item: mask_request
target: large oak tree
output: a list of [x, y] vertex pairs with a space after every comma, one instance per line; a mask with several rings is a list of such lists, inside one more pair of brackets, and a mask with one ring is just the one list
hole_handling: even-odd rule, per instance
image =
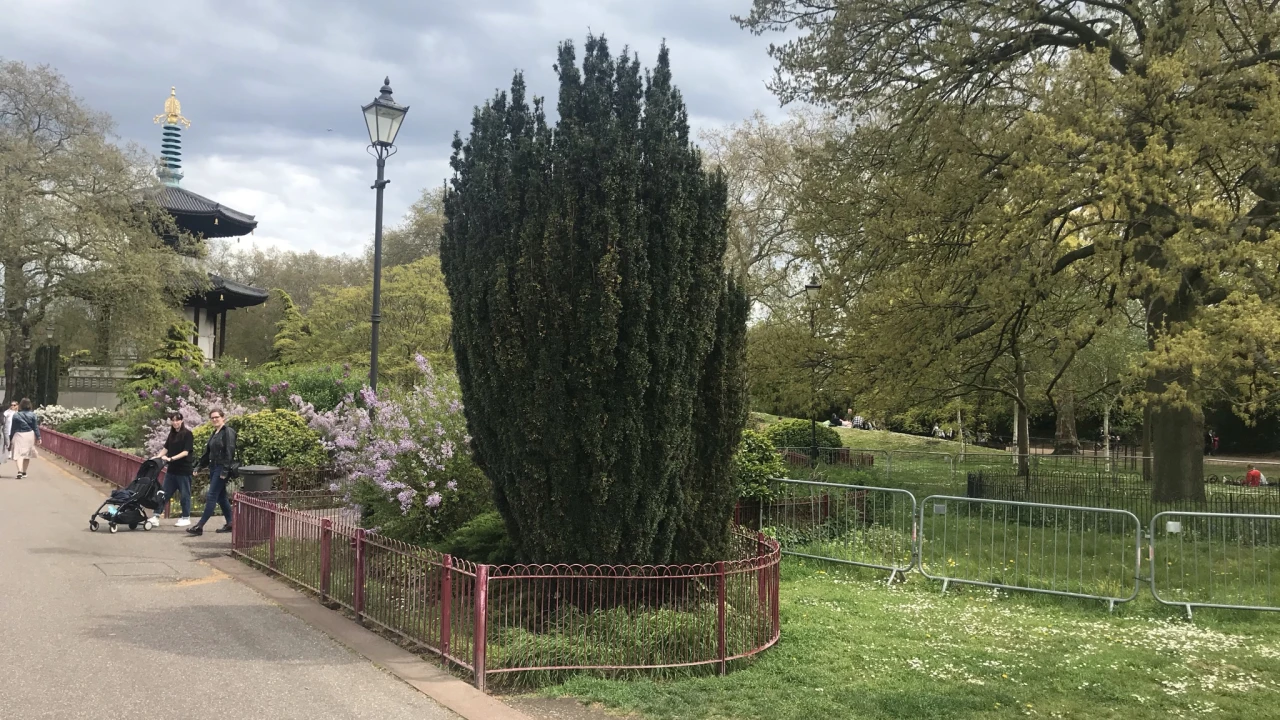
[[1071, 274], [1091, 279], [1102, 292], [1100, 315], [1117, 311], [1133, 298], [1145, 308], [1148, 348], [1142, 367], [1155, 498], [1202, 498], [1202, 405], [1209, 392], [1228, 387], [1241, 413], [1254, 413], [1273, 402], [1280, 340], [1280, 303], [1278, 299], [1280, 175], [1280, 11], [1264, 0], [1158, 0], [1149, 2], [997, 0], [845, 0], [757, 0], [743, 24], [756, 31], [798, 30], [771, 51], [779, 64], [775, 88], [783, 99], [811, 101], [837, 110], [852, 126], [844, 142], [834, 143], [825, 157], [827, 187], [815, 209], [815, 230], [833, 239], [854, 278], [882, 269], [947, 268], [968, 281], [937, 307], [972, 324], [946, 328], [957, 341], [1001, 328]]

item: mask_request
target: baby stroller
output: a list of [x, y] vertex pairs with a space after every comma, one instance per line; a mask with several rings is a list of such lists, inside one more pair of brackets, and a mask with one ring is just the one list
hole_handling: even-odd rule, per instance
[[[90, 518], [89, 527], [92, 532], [99, 528], [98, 518], [108, 521], [110, 533], [116, 533], [119, 525], [127, 525], [133, 531], [141, 524], [146, 531], [159, 525], [158, 514], [163, 507], [166, 499], [158, 479], [163, 463], [156, 459], [148, 459], [140, 467], [133, 482], [127, 488], [114, 490], [108, 498]], [[149, 518], [145, 510], [152, 510], [154, 514]]]

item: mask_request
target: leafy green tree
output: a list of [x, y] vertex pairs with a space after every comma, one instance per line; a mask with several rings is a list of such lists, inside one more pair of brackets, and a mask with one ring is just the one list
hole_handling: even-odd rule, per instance
[[[420, 353], [436, 368], [451, 368], [449, 300], [438, 257], [430, 256], [406, 265], [388, 268], [384, 274], [382, 288], [382, 323], [380, 333], [380, 374], [393, 381], [409, 379], [417, 372], [415, 358]], [[371, 331], [369, 314], [372, 303], [372, 285], [320, 289], [301, 326], [286, 325], [286, 333], [297, 333], [285, 338], [286, 345], [292, 340], [293, 348], [282, 348], [281, 362], [329, 362], [359, 364], [368, 362]]]
[[11, 397], [31, 392], [16, 385], [19, 379], [29, 377], [30, 348], [40, 343], [34, 337], [59, 303], [73, 307], [81, 319], [97, 312], [96, 327], [105, 330], [128, 330], [125, 339], [141, 344], [158, 336], [167, 324], [178, 318], [176, 303], [195, 282], [193, 274], [161, 238], [172, 230], [171, 218], [147, 198], [156, 185], [151, 160], [138, 149], [114, 144], [111, 118], [87, 108], [59, 74], [51, 68], [0, 59], [0, 301], [0, 335], [4, 343], [5, 395]]
[[660, 50], [657, 68], [642, 78], [639, 62], [626, 54], [612, 59], [604, 39], [590, 37], [580, 70], [571, 43], [559, 46], [558, 126], [548, 127], [541, 100], [527, 101], [524, 78], [517, 73], [509, 95], [501, 92], [476, 112], [469, 140], [456, 139], [441, 255], [453, 310], [454, 348], [476, 460], [494, 484], [495, 499], [517, 551], [525, 560], [604, 563], [649, 563], [716, 559], [726, 550], [734, 498], [732, 457], [746, 419], [743, 377], [746, 298], [725, 274], [726, 192], [722, 176], [704, 171], [699, 153], [690, 145], [687, 112], [672, 81], [667, 49]]
[[299, 356], [299, 346], [308, 342], [312, 333], [310, 325], [287, 292], [277, 288], [272, 291], [280, 306], [281, 318], [276, 325], [277, 331], [273, 342], [271, 359], [269, 365], [276, 366], [289, 364]]
[[159, 348], [147, 359], [134, 364], [130, 368], [130, 372], [136, 378], [128, 384], [124, 390], [123, 400], [130, 401], [140, 392], [150, 392], [160, 387], [170, 379], [185, 376], [188, 372], [200, 370], [204, 362], [204, 356], [199, 347], [190, 341], [196, 332], [194, 325], [188, 321], [170, 326]]
[[1280, 53], [1273, 49], [1280, 13], [1263, 0], [1120, 3], [1091, 0], [1052, 4], [1023, 0], [1002, 0], [987, 4], [948, 0], [927, 7], [903, 0], [858, 0], [835, 4], [810, 0], [757, 0], [742, 23], [754, 31], [796, 30], [788, 41], [771, 49], [780, 69], [775, 88], [784, 100], [803, 99], [838, 111], [851, 127], [826, 160], [841, 167], [815, 196], [830, 202], [826, 212], [815, 202], [826, 237], [846, 239], [838, 255], [863, 258], [859, 271], [897, 268], [911, 275], [926, 267], [951, 268], [952, 305], [967, 308], [976, 334], [1007, 325], [1049, 285], [1071, 272], [1096, 281], [1113, 313], [1130, 298], [1144, 307], [1147, 350], [1141, 367], [1148, 447], [1155, 456], [1153, 496], [1161, 500], [1203, 497], [1201, 443], [1204, 401], [1218, 389], [1229, 389], [1240, 413], [1255, 413], [1275, 402], [1280, 322], [1273, 270], [1280, 264], [1280, 122], [1274, 99], [1280, 91]]
[[[370, 268], [363, 258], [348, 255], [328, 256], [311, 251], [305, 253], [271, 248], [238, 249], [230, 241], [216, 241], [210, 244], [209, 270], [221, 276], [258, 287], [279, 290], [289, 296], [295, 308], [305, 316], [319, 297], [328, 289], [353, 287], [371, 282]], [[238, 358], [253, 367], [273, 360], [275, 337], [284, 318], [285, 308], [282, 303], [272, 300], [258, 306], [232, 311], [228, 319], [227, 340], [224, 356]]]
[[[411, 205], [401, 223], [386, 230], [383, 237], [383, 254], [382, 259], [384, 268], [410, 264], [427, 257], [439, 255], [440, 244], [445, 220], [444, 213], [445, 187], [424, 189], [419, 199]], [[372, 267], [372, 244], [365, 254], [366, 262]]]

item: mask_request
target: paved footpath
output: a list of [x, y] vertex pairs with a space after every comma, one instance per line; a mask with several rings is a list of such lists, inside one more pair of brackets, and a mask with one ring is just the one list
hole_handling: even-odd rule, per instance
[[457, 716], [249, 589], [201, 561], [226, 553], [230, 537], [211, 533], [222, 521], [215, 517], [203, 538], [190, 538], [170, 520], [156, 530], [89, 531], [87, 519], [103, 500], [102, 493], [42, 457], [24, 480], [16, 480], [13, 462], [0, 463], [0, 716], [6, 720], [98, 718], [131, 716], [290, 720], [456, 720]]

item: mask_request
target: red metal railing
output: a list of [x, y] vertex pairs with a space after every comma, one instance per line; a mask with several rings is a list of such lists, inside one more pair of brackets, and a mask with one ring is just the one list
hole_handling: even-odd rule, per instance
[[127, 487], [134, 479], [144, 459], [121, 451], [45, 428], [41, 428], [42, 448], [119, 487]]
[[[119, 487], [127, 487], [135, 478], [144, 458], [127, 453], [47, 428], [41, 428], [43, 449]], [[282, 468], [273, 481], [277, 491], [295, 492], [295, 501], [302, 497], [314, 495], [328, 499], [332, 494], [328, 487], [334, 473], [328, 468]], [[200, 472], [194, 477], [192, 485], [192, 498], [201, 498], [209, 486], [207, 473]], [[162, 470], [159, 479], [163, 483], [166, 472]]]
[[335, 494], [322, 503], [323, 493], [237, 494], [234, 499], [233, 552], [316, 593], [325, 602], [346, 608], [360, 619], [422, 647], [473, 674], [476, 686], [484, 690], [489, 677], [529, 672], [713, 667], [723, 673], [731, 662], [752, 656], [776, 643], [780, 633], [778, 606], [780, 552], [776, 541], [740, 528], [734, 533], [734, 559], [709, 564], [673, 566], [489, 565], [474, 563], [379, 536], [359, 528]]

